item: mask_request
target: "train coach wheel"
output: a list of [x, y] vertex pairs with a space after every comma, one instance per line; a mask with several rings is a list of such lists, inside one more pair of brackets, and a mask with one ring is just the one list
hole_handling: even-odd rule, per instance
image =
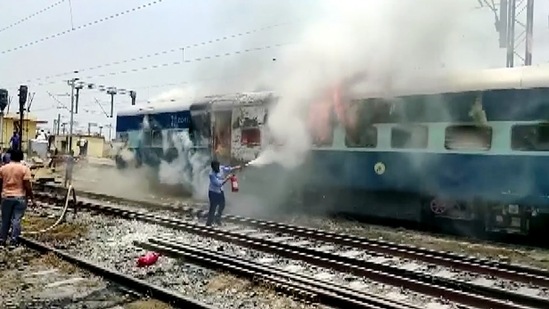
[[434, 198], [436, 199], [431, 200], [430, 204], [430, 208], [433, 213], [439, 215], [443, 214], [446, 211], [447, 207], [446, 202], [440, 199]]

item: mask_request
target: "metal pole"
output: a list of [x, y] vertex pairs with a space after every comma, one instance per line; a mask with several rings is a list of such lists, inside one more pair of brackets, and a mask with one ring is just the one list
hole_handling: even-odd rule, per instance
[[509, 10], [508, 5], [508, 0], [501, 0], [500, 3], [500, 12], [498, 24], [499, 40], [499, 44], [500, 48], [506, 48], [508, 45], [508, 14]]
[[516, 11], [516, 0], [509, 0], [508, 6], [509, 10], [507, 16], [507, 68], [511, 68], [515, 66], [515, 33]]
[[0, 147], [3, 147], [4, 145], [4, 114], [2, 110], [0, 113]]
[[70, 81], [71, 91], [71, 105], [70, 112], [69, 131], [68, 144], [68, 148], [69, 154], [71, 151], [73, 146], [72, 142], [73, 128], [74, 117], [75, 97], [75, 83], [78, 79], [79, 78], [74, 78]]
[[74, 113], [78, 114], [78, 109], [79, 95], [81, 94], [79, 94], [81, 87], [76, 87], [75, 104]]
[[111, 96], [111, 100], [110, 113], [110, 117], [113, 118], [114, 110], [114, 98], [115, 92], [111, 92], [110, 94]]
[[61, 118], [61, 114], [58, 114], [57, 119], [57, 134], [55, 135], [60, 135]]
[[18, 146], [19, 150], [23, 151], [22, 144], [23, 146], [23, 129], [24, 115], [24, 111], [25, 105], [20, 103], [19, 110], [20, 114], [19, 131], [19, 144]]
[[532, 50], [533, 40], [534, 6], [534, 0], [527, 0], [527, 9], [526, 13], [527, 17], [526, 24], [526, 34], [525, 55], [525, 65], [528, 66], [532, 65]]

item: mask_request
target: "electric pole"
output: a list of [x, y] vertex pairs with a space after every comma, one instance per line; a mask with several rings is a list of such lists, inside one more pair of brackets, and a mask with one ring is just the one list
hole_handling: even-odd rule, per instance
[[[482, 7], [487, 7], [491, 9], [495, 16], [495, 21], [496, 29], [499, 34], [499, 48], [506, 48], [506, 67], [515, 67], [515, 57], [519, 58], [523, 63], [523, 65], [528, 66], [532, 65], [533, 33], [534, 11], [534, 0], [500, 0], [499, 9], [493, 0], [478, 0]], [[524, 48], [524, 55], [519, 51]]]
[[107, 90], [107, 95], [108, 93], [111, 97], [110, 115], [110, 118], [113, 118], [114, 110], [114, 97], [117, 93], [117, 89], [113, 87], [112, 87]]
[[112, 141], [111, 140], [112, 135], [111, 137], [112, 129], [112, 124], [108, 124], [105, 126], [109, 129], [108, 134], [108, 141]]
[[59, 113], [58, 112], [57, 121], [57, 134], [55, 135], [59, 135], [60, 133], [61, 118], [61, 114]]
[[131, 90], [129, 93], [131, 100], [131, 104], [133, 107], [136, 103], [136, 95], [137, 95], [135, 91]]
[[80, 90], [83, 89], [84, 84], [82, 82], [78, 82], [76, 86], [75, 87], [76, 91], [75, 100], [75, 104], [74, 113], [77, 114], [78, 114], [78, 107], [80, 94]]
[[[72, 143], [73, 127], [74, 118], [75, 98], [75, 92], [76, 82], [80, 79], [76, 77], [67, 82], [70, 87], [71, 85], [71, 101], [70, 114], [69, 129], [68, 144], [68, 148], [69, 154], [72, 149], [73, 145]], [[74, 75], [78, 73], [78, 71], [74, 71]]]
[[3, 146], [4, 136], [3, 128], [4, 112], [5, 108], [8, 106], [9, 100], [9, 95], [7, 90], [5, 89], [0, 89], [0, 146]]
[[14, 147], [19, 148], [17, 149], [22, 150], [23, 134], [23, 128], [24, 116], [25, 106], [27, 99], [28, 91], [28, 87], [25, 85], [21, 85], [19, 88], [19, 107], [20, 119], [18, 131], [19, 135], [19, 144]]

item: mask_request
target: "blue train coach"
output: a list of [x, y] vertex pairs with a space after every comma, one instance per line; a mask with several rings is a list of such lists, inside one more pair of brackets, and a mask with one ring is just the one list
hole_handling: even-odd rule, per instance
[[542, 232], [547, 225], [549, 216], [549, 70], [547, 66], [488, 70], [446, 76], [420, 88], [394, 90], [399, 94], [390, 98], [372, 95], [334, 104], [334, 119], [330, 120], [331, 132], [313, 140], [316, 145], [305, 165], [303, 174], [312, 175], [304, 181], [303, 195], [309, 205], [323, 205], [332, 210], [353, 214], [368, 215], [418, 221], [431, 226], [461, 221], [471, 222], [488, 231], [524, 234]]
[[[450, 221], [471, 222], [489, 231], [529, 234], [544, 230], [549, 218], [549, 88], [549, 68], [545, 66], [486, 70], [441, 76], [419, 84], [415, 80], [413, 87], [404, 83], [391, 89], [391, 96], [369, 93], [351, 98], [335, 95], [324, 103], [310, 105], [319, 131], [312, 127], [313, 147], [302, 166], [292, 172], [292, 178], [275, 177], [284, 180], [280, 192], [292, 188], [292, 195], [311, 207], [324, 211], [377, 216], [415, 221], [430, 225], [446, 224]], [[162, 148], [162, 135], [188, 130], [196, 147], [233, 163], [246, 162], [256, 157], [265, 146], [269, 145], [269, 133], [265, 126], [271, 104], [277, 101], [271, 92], [210, 97], [190, 105], [148, 106], [120, 113], [117, 119], [117, 137], [125, 141], [135, 154], [136, 162], [157, 165], [160, 159], [170, 160], [170, 151]], [[261, 179], [246, 175], [245, 182], [261, 187]], [[280, 167], [267, 173], [258, 173], [258, 177], [283, 173]], [[273, 191], [271, 180], [269, 190], [250, 190], [260, 194]], [[249, 186], [242, 182], [243, 190]]]

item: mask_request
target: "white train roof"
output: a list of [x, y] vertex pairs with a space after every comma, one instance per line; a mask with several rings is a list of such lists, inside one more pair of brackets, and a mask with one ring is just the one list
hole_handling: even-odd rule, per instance
[[126, 116], [148, 114], [154, 114], [171, 112], [175, 112], [185, 110], [190, 108], [191, 102], [190, 104], [187, 99], [185, 102], [181, 101], [165, 102], [167, 101], [159, 102], [153, 102], [146, 104], [131, 106], [123, 109], [117, 112], [117, 116]]
[[[127, 116], [145, 114], [155, 114], [188, 110], [192, 104], [187, 100], [184, 101], [177, 100], [171, 101], [152, 102], [147, 104], [131, 106], [117, 112], [117, 116]], [[272, 96], [273, 92], [242, 92], [244, 93], [239, 93], [207, 96], [198, 98], [194, 100], [194, 103], [210, 103], [216, 105], [227, 105], [252, 103], [265, 100]]]
[[[371, 98], [392, 96], [427, 95], [431, 94], [454, 93], [476, 91], [511, 89], [549, 88], [549, 65], [545, 64], [535, 66], [479, 70], [449, 73], [445, 72], [420, 74], [408, 79], [393, 79], [388, 86], [385, 80], [385, 85], [373, 86], [371, 80], [366, 81], [362, 84], [358, 84], [354, 88], [361, 98]], [[274, 92], [250, 92], [232, 94], [205, 96], [194, 101], [197, 102], [216, 104], [243, 104], [265, 100], [272, 96]], [[181, 111], [190, 108], [191, 103], [187, 100], [184, 101], [164, 102], [154, 102], [144, 105], [133, 106], [118, 112], [119, 116]]]
[[[408, 79], [395, 79], [390, 81], [389, 85], [367, 85], [372, 81], [367, 81], [353, 88], [364, 98], [370, 98], [392, 96], [427, 95], [431, 94], [452, 93], [493, 90], [512, 89], [549, 88], [549, 65], [543, 64], [543, 65], [523, 67], [490, 69], [458, 72], [441, 72], [422, 75], [418, 74]], [[360, 91], [361, 87], [366, 90]]]

